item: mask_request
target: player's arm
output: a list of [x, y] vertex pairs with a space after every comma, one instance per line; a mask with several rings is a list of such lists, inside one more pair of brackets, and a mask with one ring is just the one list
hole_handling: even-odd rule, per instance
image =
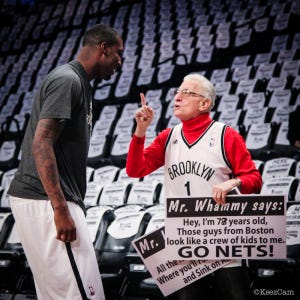
[[70, 242], [76, 239], [76, 230], [74, 222], [69, 212], [66, 199], [65, 198], [60, 183], [56, 159], [54, 151], [54, 145], [58, 138], [63, 128], [63, 122], [53, 119], [41, 119], [38, 123], [35, 133], [32, 148], [36, 166], [40, 179], [54, 209], [54, 219], [57, 231], [57, 239]]

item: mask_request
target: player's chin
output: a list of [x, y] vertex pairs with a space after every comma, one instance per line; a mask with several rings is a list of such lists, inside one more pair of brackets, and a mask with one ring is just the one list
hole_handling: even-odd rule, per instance
[[110, 72], [106, 74], [105, 73], [104, 80], [110, 80], [114, 73], [115, 73], [115, 69]]

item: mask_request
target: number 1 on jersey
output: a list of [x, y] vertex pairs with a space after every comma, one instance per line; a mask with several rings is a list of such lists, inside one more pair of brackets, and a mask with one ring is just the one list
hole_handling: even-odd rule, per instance
[[187, 195], [190, 196], [190, 183], [188, 180], [184, 186], [186, 187], [187, 191]]

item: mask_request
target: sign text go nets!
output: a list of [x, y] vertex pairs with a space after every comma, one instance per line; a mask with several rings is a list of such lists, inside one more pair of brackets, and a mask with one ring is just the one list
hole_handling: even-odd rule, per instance
[[165, 246], [168, 250], [169, 259], [265, 259], [286, 258], [286, 235], [285, 196], [245, 195], [233, 196], [228, 196], [226, 204], [218, 205], [211, 197], [185, 198], [167, 198], [166, 203], [165, 238]]

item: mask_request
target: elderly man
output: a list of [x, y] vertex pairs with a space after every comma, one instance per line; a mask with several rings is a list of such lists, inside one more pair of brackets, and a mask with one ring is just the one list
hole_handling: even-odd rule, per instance
[[[165, 198], [181, 197], [212, 196], [218, 204], [224, 204], [228, 193], [235, 188], [239, 188], [242, 193], [255, 193], [260, 191], [262, 183], [261, 175], [257, 170], [243, 139], [238, 132], [222, 123], [212, 120], [209, 114], [214, 104], [216, 94], [213, 84], [203, 76], [198, 74], [190, 74], [185, 76], [181, 85], [175, 92], [174, 115], [181, 121], [176, 127], [163, 130], [148, 147], [144, 148], [146, 131], [152, 120], [154, 112], [152, 108], [147, 105], [143, 94], [141, 94], [141, 108], [135, 113], [135, 117], [137, 125], [129, 147], [126, 168], [128, 175], [132, 177], [143, 177], [164, 165], [165, 174], [164, 179]], [[178, 292], [179, 299], [211, 299], [213, 291], [218, 293], [218, 299], [240, 300], [249, 298], [249, 282], [247, 269], [243, 267], [240, 261], [234, 261], [225, 267], [184, 288]], [[183, 165], [190, 161], [195, 162], [210, 169], [210, 176], [201, 176], [196, 172], [179, 172], [179, 165]], [[209, 290], [209, 286], [214, 288]]]

